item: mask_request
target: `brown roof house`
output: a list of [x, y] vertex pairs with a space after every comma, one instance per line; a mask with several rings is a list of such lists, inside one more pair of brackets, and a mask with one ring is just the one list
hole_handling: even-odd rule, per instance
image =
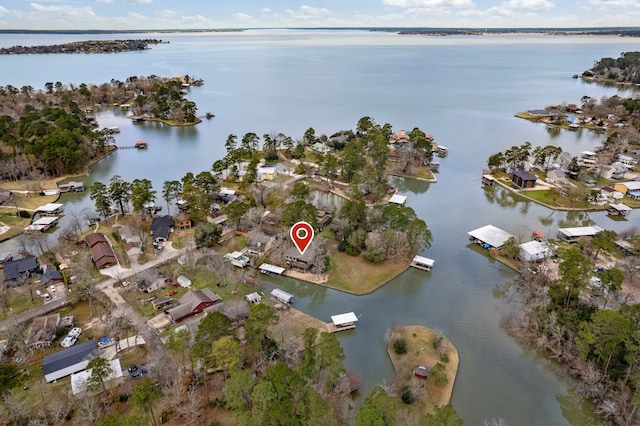
[[92, 233], [86, 236], [85, 240], [90, 249], [93, 261], [97, 268], [102, 269], [116, 265], [118, 262], [114, 252], [104, 234], [98, 233]]
[[25, 343], [26, 347], [31, 350], [46, 347], [50, 347], [56, 336], [56, 328], [58, 327], [60, 320], [60, 314], [53, 314], [45, 316], [34, 318], [30, 325]]
[[192, 225], [192, 222], [189, 213], [185, 212], [186, 211], [181, 211], [175, 218], [176, 226], [178, 230], [186, 230], [191, 229]]
[[191, 291], [188, 292], [179, 299], [180, 304], [177, 306], [168, 310], [167, 313], [173, 322], [180, 322], [185, 320], [202, 312], [207, 308], [221, 301], [221, 297], [207, 288], [201, 290]]

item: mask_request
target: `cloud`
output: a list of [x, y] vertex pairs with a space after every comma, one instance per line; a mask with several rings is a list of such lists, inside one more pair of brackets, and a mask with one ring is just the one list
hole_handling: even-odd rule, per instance
[[235, 20], [245, 22], [255, 22], [255, 19], [251, 16], [247, 14], [243, 13], [235, 13], [232, 15]]
[[504, 16], [509, 16], [513, 17], [525, 14], [534, 14], [546, 11], [555, 7], [553, 2], [546, 0], [511, 0], [500, 5], [488, 9], [482, 14], [486, 16], [495, 16], [499, 15]]
[[410, 8], [415, 8], [438, 9], [444, 8], [467, 7], [473, 6], [473, 0], [383, 0], [383, 5]]
[[600, 7], [636, 7], [640, 8], [640, 1], [636, 0], [589, 0], [589, 4], [593, 6]]
[[86, 6], [82, 7], [74, 7], [69, 5], [55, 6], [47, 6], [37, 3], [31, 2], [30, 6], [34, 11], [48, 13], [46, 14], [65, 15], [71, 17], [80, 17], [85, 18], [92, 17], [92, 18], [96, 16], [91, 7]]
[[165, 18], [171, 18], [177, 15], [177, 12], [173, 10], [165, 9], [164, 10], [160, 10], [155, 12], [158, 16]]
[[113, 3], [114, 0], [97, 0], [97, 2], [102, 3]]
[[153, 3], [153, 0], [129, 0], [127, 1], [131, 3], [142, 4], [149, 4]]
[[329, 14], [329, 10], [325, 8], [315, 8], [307, 5], [303, 5], [296, 11], [289, 9], [285, 10], [286, 14], [291, 18], [295, 20], [311, 20], [321, 18], [326, 16]]
[[262, 12], [265, 13], [271, 13], [273, 12], [272, 9], [265, 7], [266, 8], [262, 8]]
[[9, 14], [9, 10], [2, 6], [0, 6], [0, 16], [4, 15]]

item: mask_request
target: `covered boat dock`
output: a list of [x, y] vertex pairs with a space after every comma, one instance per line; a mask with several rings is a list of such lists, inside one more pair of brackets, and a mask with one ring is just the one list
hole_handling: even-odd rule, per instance
[[259, 267], [260, 272], [264, 274], [274, 275], [278, 275], [278, 276], [282, 275], [285, 270], [285, 268], [273, 265], [266, 263], [262, 263]]
[[410, 265], [411, 266], [415, 268], [427, 271], [430, 271], [433, 266], [435, 262], [435, 260], [428, 258], [416, 255], [413, 259]]
[[486, 226], [479, 228], [467, 233], [472, 241], [477, 243], [488, 249], [491, 248], [500, 249], [510, 238], [514, 237], [513, 235], [492, 225], [486, 225]]
[[356, 327], [355, 323], [359, 320], [353, 311], [348, 313], [340, 314], [331, 316], [332, 323], [327, 323], [328, 330], [332, 333], [346, 330], [355, 329]]

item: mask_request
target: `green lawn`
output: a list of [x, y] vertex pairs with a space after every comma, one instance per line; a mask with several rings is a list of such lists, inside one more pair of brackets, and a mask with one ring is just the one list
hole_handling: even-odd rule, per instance
[[10, 317], [43, 305], [43, 299], [35, 294], [35, 289], [34, 287], [33, 303], [26, 289], [18, 288], [16, 289], [8, 289], [7, 311], [0, 311], [0, 320], [4, 320]]
[[366, 294], [372, 292], [408, 268], [410, 261], [397, 264], [387, 261], [375, 265], [365, 261], [361, 256], [354, 257], [342, 252], [336, 252], [330, 256], [329, 278], [328, 285], [334, 288], [344, 291], [356, 294]]

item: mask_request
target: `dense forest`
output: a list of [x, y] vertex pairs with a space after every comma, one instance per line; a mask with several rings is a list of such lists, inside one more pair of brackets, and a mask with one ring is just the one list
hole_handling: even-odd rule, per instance
[[619, 58], [613, 58], [607, 57], [595, 62], [593, 67], [583, 73], [583, 77], [596, 78], [609, 80], [620, 83], [629, 83], [640, 84], [640, 56], [640, 52], [623, 52]]
[[52, 45], [24, 46], [14, 46], [7, 48], [0, 48], [0, 55], [5, 54], [36, 54], [59, 53], [111, 53], [141, 50], [148, 49], [149, 44], [157, 44], [162, 43], [162, 40], [154, 39], [139, 39], [137, 40], [94, 40], [74, 42], [64, 44]]
[[33, 179], [76, 172], [92, 160], [104, 154], [113, 140], [107, 131], [98, 129], [95, 119], [90, 115], [95, 107], [118, 105], [129, 103], [133, 113], [147, 118], [167, 120], [177, 124], [187, 124], [197, 122], [195, 103], [184, 98], [183, 86], [191, 84], [202, 84], [201, 80], [194, 80], [186, 76], [180, 79], [171, 79], [154, 76], [144, 77], [132, 76], [124, 82], [117, 80], [97, 85], [83, 83], [79, 85], [47, 82], [44, 89], [36, 90], [31, 86], [15, 87], [11, 85], [0, 86], [0, 178], [8, 180]]

